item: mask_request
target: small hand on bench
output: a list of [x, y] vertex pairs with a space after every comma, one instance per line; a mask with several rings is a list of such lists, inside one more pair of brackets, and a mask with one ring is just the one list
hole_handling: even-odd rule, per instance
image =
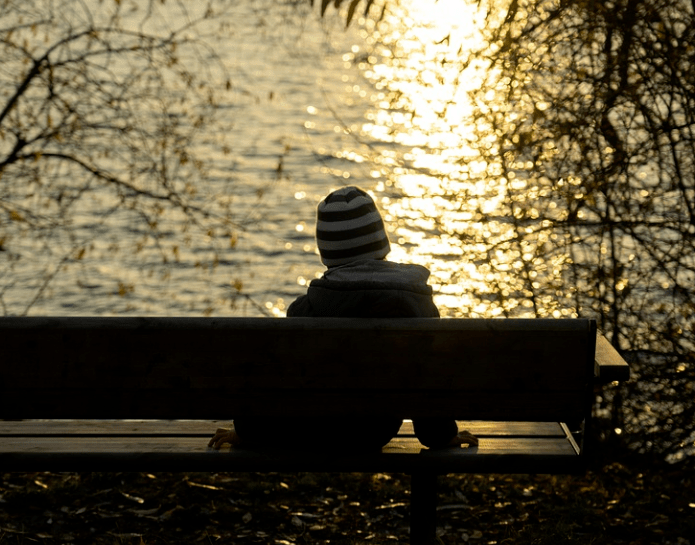
[[452, 440], [449, 445], [451, 447], [467, 445], [467, 446], [474, 447], [479, 445], [479, 439], [466, 430], [465, 430], [459, 432]]
[[241, 439], [233, 428], [229, 429], [223, 428], [218, 428], [215, 433], [215, 434], [209, 442], [207, 447], [212, 447], [218, 451], [223, 445], [228, 443], [233, 446], [237, 446], [241, 444]]

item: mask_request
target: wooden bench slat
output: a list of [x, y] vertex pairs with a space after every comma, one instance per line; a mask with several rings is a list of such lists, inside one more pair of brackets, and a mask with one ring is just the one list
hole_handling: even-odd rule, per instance
[[102, 389], [66, 389], [61, 392], [43, 389], [13, 389], [3, 393], [3, 419], [28, 419], [43, 418], [50, 415], [56, 418], [118, 419], [232, 419], [237, 416], [315, 416], [319, 410], [326, 417], [344, 415], [346, 407], [350, 407], [351, 416], [367, 416], [380, 415], [407, 418], [430, 416], [449, 417], [464, 420], [507, 420], [511, 412], [519, 420], [534, 421], [564, 421], [582, 418], [584, 414], [585, 392], [581, 390], [546, 392], [541, 395], [537, 392], [499, 392], [477, 391], [466, 392], [432, 391], [407, 392], [371, 391], [308, 391], [298, 390], [237, 392], [231, 400], [227, 392], [185, 389], [181, 390], [116, 390]]
[[616, 381], [627, 381], [630, 377], [630, 368], [617, 351], [607, 340], [603, 335], [597, 334], [595, 362], [595, 374], [596, 378], [605, 383]]
[[[144, 321], [146, 328], [136, 319], [95, 319], [93, 326], [80, 328], [81, 320], [66, 318], [54, 321], [25, 319], [19, 320], [23, 327], [0, 317], [0, 330], [9, 332], [3, 337], [2, 351], [7, 368], [2, 370], [6, 380], [28, 378], [36, 386], [95, 381], [102, 377], [117, 380], [132, 378], [159, 381], [166, 387], [190, 384], [193, 379], [229, 378], [252, 387], [259, 381], [274, 380], [288, 388], [330, 379], [355, 380], [374, 370], [373, 381], [387, 380], [395, 389], [422, 385], [453, 388], [473, 382], [482, 387], [510, 388], [528, 381], [529, 374], [539, 381], [547, 381], [545, 372], [554, 361], [552, 382], [559, 385], [589, 378], [594, 369], [584, 365], [587, 342], [592, 345], [590, 322], [585, 320], [452, 320], [414, 319], [386, 320], [387, 325], [374, 326], [373, 321], [363, 320], [360, 328], [351, 320], [327, 319], [320, 330], [313, 321], [302, 319], [271, 320], [265, 319], [237, 319], [197, 321], [192, 319]], [[126, 334], [121, 330], [131, 323], [132, 329]], [[568, 322], [562, 328], [554, 322]]]
[[0, 446], [0, 466], [20, 471], [43, 470], [66, 471], [112, 468], [119, 471], [374, 471], [413, 471], [437, 468], [437, 472], [507, 472], [510, 467], [519, 471], [541, 471], [549, 473], [579, 462], [579, 458], [566, 437], [482, 437], [477, 448], [426, 450], [413, 436], [400, 436], [391, 441], [381, 452], [353, 453], [348, 450], [341, 452], [294, 452], [290, 449], [236, 449], [224, 448], [219, 451], [207, 448], [204, 439], [198, 436], [186, 437], [137, 436], [133, 437], [68, 437], [49, 435], [37, 437], [3, 436]]
[[293, 318], [289, 319], [243, 318], [163, 317], [157, 317], [55, 316], [28, 316], [19, 318], [3, 316], [0, 320], [0, 329], [11, 330], [68, 330], [103, 329], [122, 332], [156, 330], [175, 330], [182, 331], [201, 330], [208, 331], [229, 329], [231, 324], [235, 329], [242, 329], [246, 331], [260, 331], [268, 334], [277, 331], [285, 331], [289, 328], [293, 330], [324, 331], [329, 329], [358, 332], [366, 330], [410, 330], [415, 333], [419, 332], [449, 330], [454, 331], [496, 331], [523, 330], [531, 332], [545, 331], [554, 333], [587, 328], [588, 319], [487, 319], [483, 318], [447, 319], [417, 318], [373, 319], [333, 318]]
[[[556, 437], [564, 437], [566, 434], [561, 425], [557, 422], [525, 422], [477, 421], [470, 421], [458, 420], [457, 424], [460, 430], [466, 430], [478, 437], [490, 436], [495, 437], [522, 436], [533, 437], [533, 436]], [[409, 420], [405, 420], [399, 432], [401, 436], [414, 434], [413, 423]]]
[[[520, 373], [510, 373], [496, 377], [492, 373], [505, 371], [491, 366], [487, 376], [476, 376], [469, 372], [461, 371], [457, 376], [441, 373], [435, 376], [422, 375], [423, 371], [427, 373], [437, 373], [436, 366], [426, 365], [419, 375], [415, 375], [408, 380], [394, 380], [384, 371], [383, 366], [377, 364], [368, 370], [357, 367], [351, 371], [360, 374], [353, 376], [334, 373], [318, 376], [295, 375], [279, 376], [258, 374], [254, 376], [235, 375], [232, 366], [226, 375], [217, 377], [207, 376], [125, 376], [111, 375], [105, 371], [101, 375], [109, 380], [100, 387], [105, 389], [146, 390], [215, 390], [233, 393], [254, 390], [319, 390], [329, 388], [334, 389], [370, 391], [379, 390], [401, 390], [416, 389], [420, 390], [493, 391], [525, 391], [541, 393], [558, 389], [579, 390], [592, 379], [585, 373], [560, 378], [555, 374], [541, 378], [538, 372], [536, 380], [519, 378]], [[16, 372], [5, 376], [5, 388], [41, 390], [47, 392], [54, 390], [92, 390], [101, 377], [76, 374], [60, 375], [48, 374], [39, 379], [30, 373], [20, 375]], [[530, 377], [534, 377], [534, 370], [530, 368], [526, 371]], [[371, 372], [375, 375], [366, 383], [365, 378]], [[407, 372], [408, 368], [404, 365], [402, 371]]]
[[[108, 420], [26, 420], [22, 421], [0, 421], [0, 439], [9, 436], [19, 437], [26, 436], [59, 436], [84, 435], [107, 436], [129, 435], [146, 436], [180, 436], [209, 438], [218, 427], [229, 427], [229, 422], [214, 420], [140, 420], [136, 421]], [[467, 430], [479, 437], [489, 436], [500, 437], [519, 436], [564, 437], [565, 433], [558, 422], [501, 422], [479, 421], [457, 421], [459, 428]], [[405, 420], [398, 434], [402, 437], [414, 435], [412, 420]], [[291, 419], [279, 419], [278, 425], [291, 425]]]
[[[147, 436], [88, 436], [38, 436], [11, 437], [4, 437], [0, 449], [0, 461], [7, 453], [17, 453], [30, 455], [38, 453], [52, 454], [69, 453], [122, 455], [128, 453], [145, 453], [177, 455], [208, 453], [214, 455], [215, 451], [206, 447], [206, 442], [198, 437], [181, 436], [177, 437]], [[480, 438], [479, 448], [463, 448], [463, 455], [469, 450], [476, 456], [513, 454], [526, 453], [531, 455], [543, 453], [577, 455], [563, 437], [489, 437]], [[438, 451], [425, 449], [413, 436], [397, 437], [382, 450], [396, 454], [407, 453], [433, 453]], [[236, 449], [228, 447], [220, 450], [228, 453], [230, 461], [237, 453], [245, 453], [248, 449]], [[302, 453], [302, 456], [319, 456], [326, 454], [319, 450], [316, 452]], [[282, 450], [286, 454], [293, 449], [279, 444], [276, 450]], [[346, 449], [351, 445], [357, 445], [358, 441], [346, 438]], [[262, 452], [264, 449], [249, 449]]]

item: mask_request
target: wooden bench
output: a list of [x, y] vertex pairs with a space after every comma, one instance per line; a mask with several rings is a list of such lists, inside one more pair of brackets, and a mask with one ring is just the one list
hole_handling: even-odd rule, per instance
[[[37, 471], [392, 472], [412, 474], [411, 511], [411, 543], [429, 543], [436, 531], [436, 475], [450, 473], [565, 473], [581, 471], [591, 453], [585, 438], [590, 428], [595, 383], [628, 380], [629, 367], [588, 320], [385, 319], [101, 318], [0, 317], [0, 466], [5, 471]], [[437, 416], [453, 417], [480, 439], [479, 447], [427, 450], [417, 441], [408, 422], [382, 452], [331, 451], [299, 452], [282, 445], [267, 449], [211, 449], [206, 446], [215, 429], [240, 414], [285, 418], [317, 414], [329, 416], [389, 415], [406, 418]], [[360, 439], [346, 436], [346, 446]]]

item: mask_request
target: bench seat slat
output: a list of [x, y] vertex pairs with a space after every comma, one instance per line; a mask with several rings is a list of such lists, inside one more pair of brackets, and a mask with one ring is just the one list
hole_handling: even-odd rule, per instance
[[[4, 437], [0, 452], [0, 459], [8, 453], [32, 454], [43, 453], [47, 455], [66, 453], [98, 454], [145, 453], [178, 455], [182, 456], [207, 453], [211, 456], [216, 454], [205, 446], [205, 441], [198, 437], [127, 436], [107, 437], [103, 436], [89, 437], [41, 436], [39, 437]], [[477, 451], [475, 456], [498, 455], [520, 453], [539, 454], [543, 453], [576, 455], [573, 449], [568, 448], [566, 439], [555, 437], [495, 437], [489, 436], [480, 439], [479, 447], [470, 451]], [[417, 454], [434, 455], [435, 451], [425, 449], [413, 436], [397, 437], [384, 448], [385, 454]], [[229, 459], [233, 460], [237, 451], [244, 452], [248, 449], [226, 449], [220, 449], [229, 452]], [[273, 451], [283, 451], [284, 456], [289, 454], [279, 444]], [[346, 445], [356, 443], [346, 437]], [[310, 457], [316, 454], [302, 454]], [[236, 469], [232, 466], [228, 469]]]
[[[42, 420], [4, 421], [0, 420], [0, 439], [11, 436], [15, 437], [46, 436], [117, 436], [122, 435], [160, 437], [164, 436], [173, 437], [181, 436], [207, 438], [211, 437], [217, 427], [229, 427], [229, 422], [213, 420], [144, 420], [140, 421], [108, 420]], [[523, 436], [564, 437], [565, 433], [561, 425], [555, 422], [501, 422], [479, 421], [458, 421], [459, 428], [467, 430], [479, 437], [491, 436], [498, 437]], [[415, 435], [412, 421], [405, 420], [398, 435], [405, 436]], [[292, 423], [287, 419], [279, 419], [283, 427]]]
[[550, 423], [461, 423], [466, 428], [480, 434], [480, 444], [478, 448], [448, 449], [435, 451], [426, 449], [410, 434], [412, 430], [406, 422], [401, 433], [379, 453], [322, 452], [294, 453], [285, 449], [237, 449], [223, 448], [219, 452], [206, 447], [206, 435], [202, 437], [200, 429], [192, 429], [193, 435], [172, 436], [152, 435], [160, 430], [159, 423], [137, 424], [122, 423], [123, 434], [129, 429], [133, 436], [85, 436], [78, 433], [85, 430], [79, 425], [77, 435], [65, 436], [76, 429], [68, 423], [50, 426], [50, 431], [44, 435], [26, 435], [30, 431], [23, 429], [24, 436], [12, 435], [13, 429], [17, 433], [20, 423], [8, 422], [0, 431], [0, 467], [19, 471], [44, 470], [64, 471], [114, 468], [119, 471], [405, 471], [424, 470], [441, 472], [507, 472], [511, 469], [521, 472], [565, 472], [580, 460], [568, 439], [558, 432], [559, 425]]

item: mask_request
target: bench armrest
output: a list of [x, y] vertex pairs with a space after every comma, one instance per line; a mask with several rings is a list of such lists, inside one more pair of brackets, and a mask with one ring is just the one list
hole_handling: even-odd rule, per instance
[[627, 381], [630, 377], [630, 369], [628, 365], [613, 346], [607, 341], [603, 335], [597, 332], [595, 359], [595, 378], [598, 382], [605, 383], [616, 381]]

